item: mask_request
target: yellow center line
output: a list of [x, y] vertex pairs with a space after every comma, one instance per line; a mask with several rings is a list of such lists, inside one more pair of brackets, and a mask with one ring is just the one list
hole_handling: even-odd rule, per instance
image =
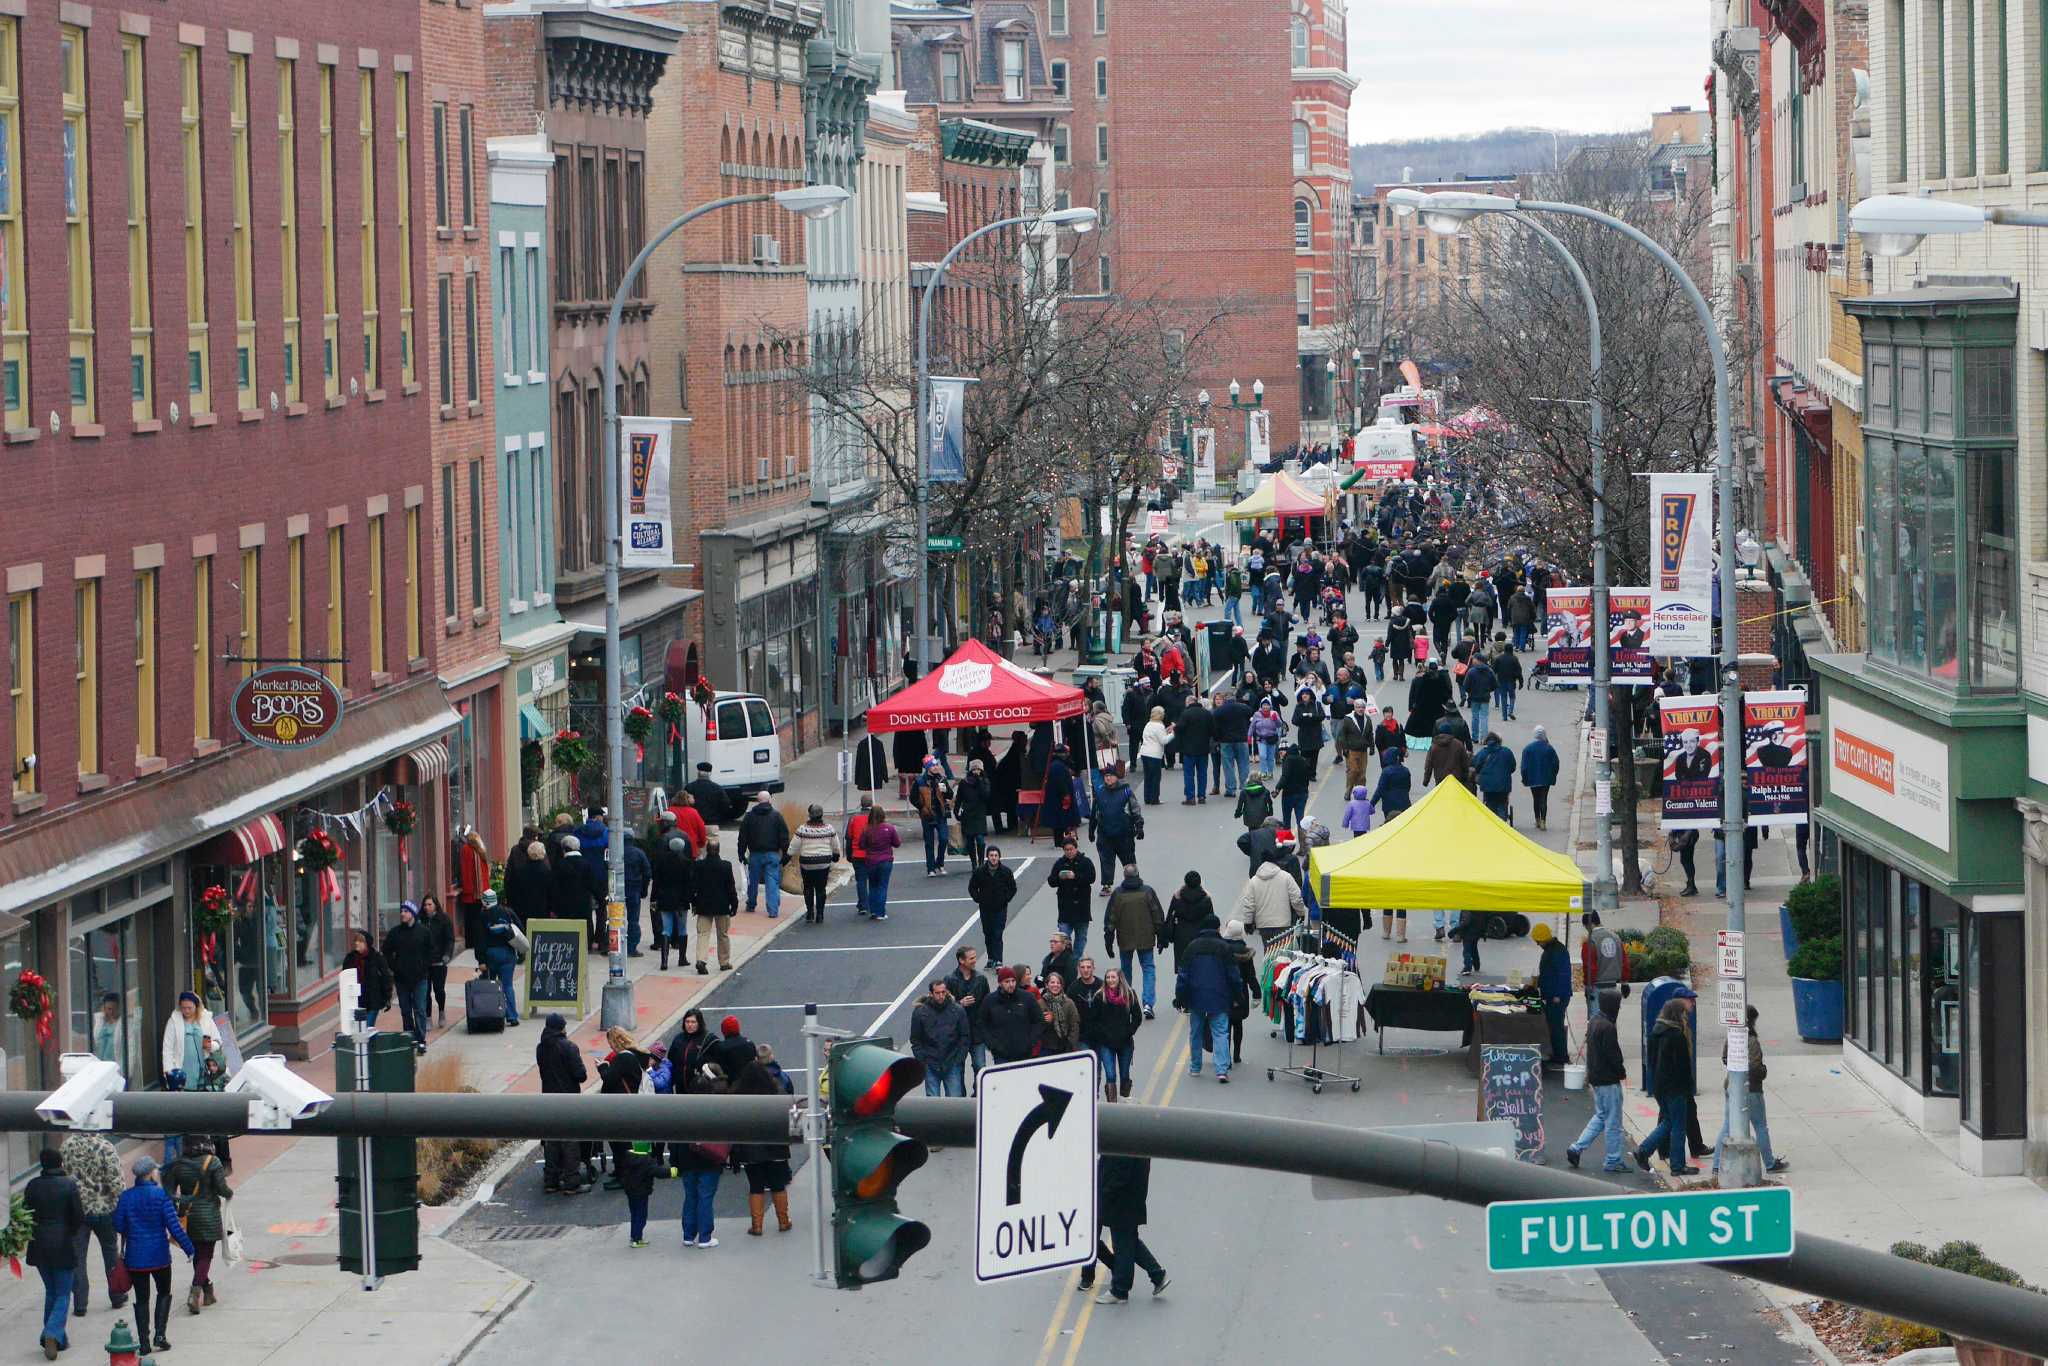
[[1067, 1351], [1063, 1359], [1062, 1366], [1074, 1366], [1085, 1336], [1095, 1303], [1092, 1297], [1085, 1299]]

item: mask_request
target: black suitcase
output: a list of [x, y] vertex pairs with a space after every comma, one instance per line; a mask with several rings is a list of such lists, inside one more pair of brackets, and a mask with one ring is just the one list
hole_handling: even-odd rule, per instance
[[464, 996], [466, 1017], [466, 1028], [468, 1033], [501, 1032], [506, 1028], [506, 1005], [503, 987], [495, 980], [487, 978], [473, 978], [466, 983]]

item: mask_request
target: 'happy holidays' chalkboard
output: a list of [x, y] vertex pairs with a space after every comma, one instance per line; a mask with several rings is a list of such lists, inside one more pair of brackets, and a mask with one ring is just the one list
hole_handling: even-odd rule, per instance
[[581, 919], [529, 919], [525, 927], [531, 945], [526, 965], [526, 1005], [532, 1015], [551, 1009], [568, 1009], [582, 1016], [588, 927]]

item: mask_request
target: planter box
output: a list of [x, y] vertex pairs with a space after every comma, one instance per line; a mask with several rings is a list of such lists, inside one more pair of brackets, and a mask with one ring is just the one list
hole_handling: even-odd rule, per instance
[[1959, 1366], [2042, 1366], [2042, 1358], [1986, 1344], [1956, 1338], [1954, 1346]]
[[1799, 948], [1799, 940], [1787, 904], [1782, 902], [1778, 908], [1785, 960], [1789, 963]]
[[1796, 978], [1791, 979], [1794, 1009], [1797, 1031], [1802, 1040], [1809, 1042], [1838, 1042], [1843, 1038], [1845, 1014], [1844, 983], [1839, 979], [1822, 980]]

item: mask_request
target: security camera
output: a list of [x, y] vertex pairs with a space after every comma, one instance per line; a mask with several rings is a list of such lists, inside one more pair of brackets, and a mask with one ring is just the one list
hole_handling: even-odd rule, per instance
[[283, 1130], [291, 1128], [294, 1121], [316, 1117], [333, 1103], [333, 1097], [290, 1071], [282, 1054], [267, 1054], [248, 1058], [225, 1088], [228, 1093], [245, 1095], [249, 1100], [248, 1125], [251, 1130]]
[[113, 1127], [112, 1098], [125, 1090], [125, 1079], [118, 1065], [89, 1053], [64, 1053], [60, 1060], [61, 1085], [36, 1107], [36, 1113], [45, 1121], [77, 1130], [108, 1131]]

